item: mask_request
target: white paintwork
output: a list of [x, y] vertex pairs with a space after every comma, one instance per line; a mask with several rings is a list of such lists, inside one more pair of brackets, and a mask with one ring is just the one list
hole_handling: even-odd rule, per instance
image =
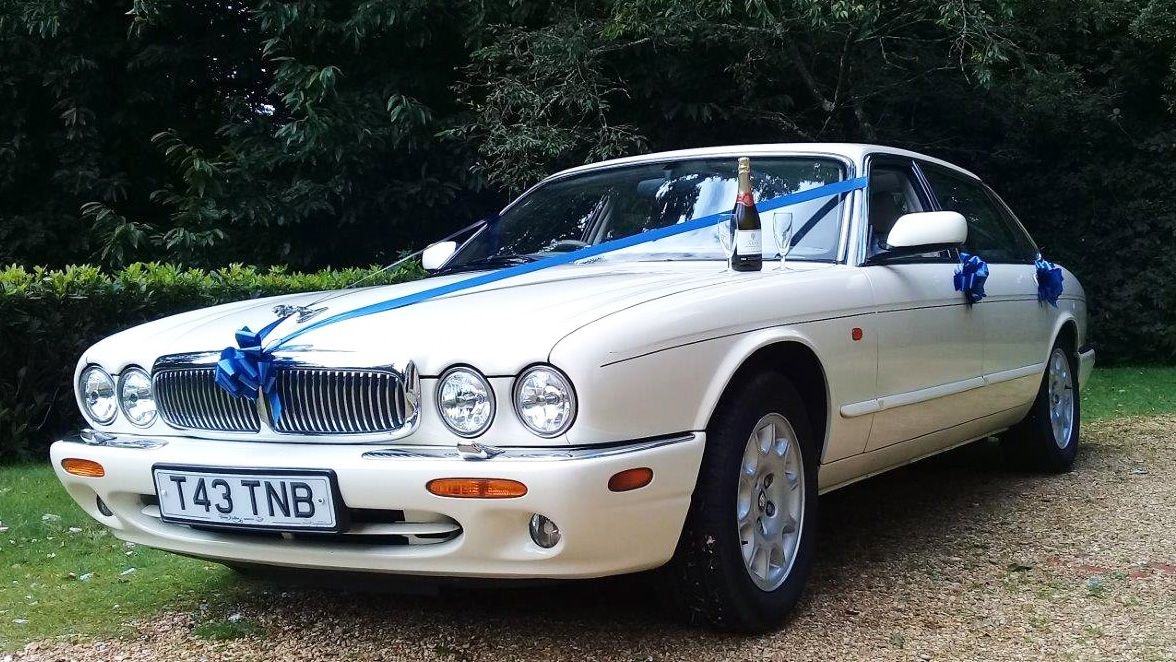
[[[762, 272], [732, 273], [723, 262], [603, 262], [561, 266], [307, 333], [279, 356], [344, 367], [416, 364], [422, 377], [420, 426], [396, 446], [452, 450], [460, 440], [440, 422], [433, 395], [437, 376], [453, 364], [470, 364], [488, 376], [498, 404], [495, 421], [476, 442], [504, 448], [535, 448], [542, 457], [502, 456], [474, 463], [453, 457], [375, 459], [362, 454], [389, 445], [387, 436], [305, 437], [279, 434], [191, 433], [158, 421], [144, 430], [119, 419], [93, 428], [128, 439], [155, 438], [167, 444], [141, 449], [59, 442], [51, 452], [60, 479], [82, 507], [121, 538], [191, 555], [234, 561], [406, 573], [498, 577], [586, 577], [654, 568], [672, 555], [702, 458], [707, 422], [734, 375], [757, 351], [783, 342], [802, 347], [816, 356], [827, 388], [819, 483], [823, 492], [1014, 425], [1025, 416], [1037, 390], [1053, 340], [1072, 323], [1079, 348], [1086, 343], [1086, 297], [1074, 274], [1064, 271], [1065, 290], [1056, 308], [1038, 303], [1032, 265], [992, 265], [985, 301], [968, 307], [951, 283], [956, 264], [943, 262], [863, 264], [866, 205], [861, 190], [848, 196], [838, 265], [789, 259], [786, 269], [767, 262]], [[154, 495], [150, 468], [158, 463], [220, 467], [327, 469], [336, 472], [343, 501], [351, 508], [394, 509], [416, 514], [406, 530], [442, 530], [456, 522], [463, 533], [445, 544], [396, 546], [250, 539], [161, 523], [142, 498]], [[324, 307], [323, 317], [472, 276], [458, 273], [410, 283], [340, 292], [303, 294], [228, 304], [162, 319], [109, 337], [85, 351], [77, 370], [97, 363], [116, 376], [131, 365], [150, 368], [160, 355], [220, 351], [243, 325], [257, 330], [272, 321], [275, 303]], [[525, 430], [511, 408], [514, 377], [535, 363], [549, 363], [566, 372], [575, 387], [580, 408], [573, 426], [561, 437], [545, 440]], [[552, 178], [627, 164], [698, 156], [831, 155], [851, 166], [848, 176], [861, 176], [871, 153], [917, 157], [969, 174], [958, 167], [902, 150], [864, 145], [815, 144], [723, 147], [635, 157], [577, 168]], [[470, 476], [518, 479], [528, 486], [525, 498], [492, 501], [443, 499], [423, 488], [433, 478]], [[957, 220], [920, 213], [895, 224], [899, 242], [958, 235]], [[600, 456], [557, 459], [545, 454], [553, 447], [618, 444], [693, 432], [691, 441], [619, 449]], [[529, 540], [526, 523], [535, 511], [553, 519], [565, 537], [556, 547], [544, 551]], [[632, 492], [610, 493], [605, 485], [613, 472], [643, 466], [654, 469], [654, 483]], [[61, 458], [92, 458], [107, 467], [104, 479], [76, 478], [60, 471]], [[1081, 354], [1079, 384], [1088, 379], [1094, 354]], [[300, 327], [291, 317], [272, 333], [276, 339]], [[102, 517], [94, 504], [99, 495], [115, 513]]]
[[954, 246], [963, 244], [967, 237], [967, 222], [960, 213], [948, 211], [932, 211], [911, 213], [900, 216], [887, 236], [886, 243], [894, 248], [914, 248], [928, 246]]
[[438, 269], [443, 266], [448, 259], [456, 252], [458, 245], [456, 241], [441, 241], [430, 245], [423, 250], [421, 254], [421, 260], [422, 266], [425, 270], [432, 271]]

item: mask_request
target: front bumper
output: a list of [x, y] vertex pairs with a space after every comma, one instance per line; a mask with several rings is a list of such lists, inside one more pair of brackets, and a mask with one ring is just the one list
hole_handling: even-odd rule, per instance
[[[59, 479], [81, 508], [124, 540], [182, 554], [222, 561], [307, 568], [458, 577], [511, 578], [584, 578], [639, 571], [656, 567], [670, 559], [681, 531], [701, 461], [705, 437], [701, 432], [601, 449], [512, 449], [488, 460], [464, 460], [455, 450], [416, 446], [328, 445], [217, 441], [183, 438], [121, 436], [100, 441], [62, 440], [51, 446], [51, 458]], [[344, 506], [354, 512], [400, 512], [404, 522], [457, 523], [451, 537], [362, 535], [366, 531], [379, 531], [379, 525], [353, 525], [354, 530], [328, 535], [260, 535], [224, 530], [207, 530], [163, 522], [151, 505], [155, 497], [152, 467], [157, 464], [218, 468], [281, 469], [333, 469]], [[512, 478], [527, 485], [527, 495], [512, 499], [460, 499], [435, 496], [424, 488], [428, 480], [450, 477]], [[654, 470], [653, 482], [642, 488], [622, 493], [608, 490], [608, 479], [618, 471], [645, 466]], [[534, 512], [550, 518], [559, 528], [563, 539], [549, 550], [533, 543], [527, 527]], [[97, 461], [106, 469], [104, 478], [87, 478], [65, 473], [61, 462], [68, 457]], [[101, 498], [112, 514], [101, 513], [96, 499]]]

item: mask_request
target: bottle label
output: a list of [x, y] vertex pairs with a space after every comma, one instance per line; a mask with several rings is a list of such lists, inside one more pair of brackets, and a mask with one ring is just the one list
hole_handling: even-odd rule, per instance
[[735, 244], [736, 254], [742, 256], [760, 256], [762, 253], [762, 230], [737, 230]]

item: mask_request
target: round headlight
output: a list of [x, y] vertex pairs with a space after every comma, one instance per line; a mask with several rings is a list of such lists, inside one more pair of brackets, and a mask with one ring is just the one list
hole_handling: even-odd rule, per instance
[[524, 425], [534, 433], [542, 437], [554, 437], [564, 432], [571, 424], [576, 414], [576, 397], [569, 379], [556, 369], [546, 366], [536, 366], [525, 371], [517, 381], [514, 394], [516, 412]]
[[487, 380], [475, 370], [465, 367], [454, 367], [445, 372], [440, 379], [437, 392], [437, 404], [443, 421], [450, 430], [462, 437], [474, 437], [484, 433], [494, 418], [495, 402], [493, 392]]
[[136, 426], [145, 427], [149, 425], [156, 419], [157, 409], [152, 390], [151, 378], [145, 371], [139, 368], [131, 368], [123, 371], [119, 381], [118, 395], [120, 408], [129, 421]]
[[117, 400], [115, 394], [115, 383], [108, 373], [98, 366], [92, 366], [85, 369], [79, 379], [80, 399], [86, 414], [94, 422], [103, 424], [110, 423], [115, 418], [118, 408]]

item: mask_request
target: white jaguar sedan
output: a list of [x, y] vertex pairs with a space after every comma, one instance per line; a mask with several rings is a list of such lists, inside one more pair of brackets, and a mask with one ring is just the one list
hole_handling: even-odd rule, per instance
[[[965, 169], [909, 151], [857, 144], [780, 144], [684, 150], [603, 162], [554, 174], [474, 230], [464, 242], [434, 243], [421, 258], [432, 277], [409, 283], [239, 302], [165, 318], [112, 336], [91, 347], [77, 364], [77, 400], [91, 429], [51, 447], [56, 474], [79, 505], [124, 540], [238, 566], [274, 566], [465, 578], [589, 578], [658, 568], [666, 592], [691, 621], [747, 631], [772, 628], [797, 601], [813, 560], [820, 493], [999, 432], [1010, 452], [1038, 470], [1063, 471], [1076, 456], [1081, 391], [1095, 360], [1087, 346], [1085, 294], [1074, 275], [1043, 260], [1023, 226], [994, 192]], [[738, 157], [749, 157], [763, 231], [762, 270], [729, 269]]]

